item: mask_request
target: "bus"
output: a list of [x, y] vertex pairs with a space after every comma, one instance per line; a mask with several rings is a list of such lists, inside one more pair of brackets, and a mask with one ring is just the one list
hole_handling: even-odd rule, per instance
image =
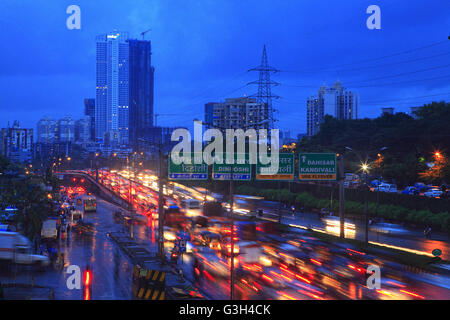
[[86, 196], [84, 197], [83, 198], [83, 208], [85, 212], [96, 212], [97, 210], [97, 202], [95, 197], [91, 196]]
[[200, 216], [203, 214], [202, 209], [202, 202], [196, 199], [185, 199], [181, 200], [181, 207], [187, 217], [195, 217]]

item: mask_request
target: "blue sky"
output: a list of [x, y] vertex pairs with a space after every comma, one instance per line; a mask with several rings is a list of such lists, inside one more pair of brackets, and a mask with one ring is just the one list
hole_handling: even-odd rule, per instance
[[[152, 28], [145, 38], [152, 40], [155, 75], [155, 111], [173, 116], [161, 116], [157, 121], [162, 125], [190, 127], [194, 118], [203, 118], [204, 103], [212, 101], [220, 101], [225, 98], [254, 94], [258, 88], [245, 84], [258, 78], [258, 74], [246, 71], [260, 63], [263, 44], [267, 45], [269, 64], [282, 71], [272, 77], [282, 84], [272, 90], [282, 98], [273, 102], [278, 111], [278, 127], [291, 130], [292, 135], [306, 131], [306, 97], [316, 94], [319, 85], [329, 85], [339, 79], [345, 87], [357, 92], [360, 98], [359, 117], [377, 117], [381, 107], [394, 107], [398, 111], [408, 111], [410, 107], [434, 100], [450, 100], [450, 41], [446, 39], [450, 34], [450, 1], [435, 1], [362, 0], [346, 1], [295, 0], [270, 1], [264, 0], [115, 0], [1, 0], [0, 5], [0, 36], [2, 43], [0, 54], [0, 126], [4, 127], [9, 122], [19, 118], [22, 126], [35, 128], [36, 123], [44, 114], [58, 118], [68, 114], [78, 119], [83, 113], [83, 98], [95, 96], [95, 36], [115, 29], [129, 32], [131, 37], [140, 38], [140, 32]], [[81, 30], [67, 30], [66, 25], [66, 9], [71, 3], [81, 7]], [[366, 7], [376, 3], [381, 9], [381, 30], [368, 30], [366, 26]]]

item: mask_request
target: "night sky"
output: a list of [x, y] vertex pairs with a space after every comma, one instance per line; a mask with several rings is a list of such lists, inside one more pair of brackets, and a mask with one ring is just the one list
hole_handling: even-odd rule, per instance
[[[153, 29], [144, 37], [152, 42], [155, 71], [155, 111], [173, 116], [161, 116], [157, 122], [162, 125], [191, 127], [193, 118], [203, 119], [204, 103], [257, 93], [257, 86], [245, 86], [248, 82], [257, 80], [258, 74], [246, 70], [259, 65], [263, 46], [267, 45], [269, 64], [281, 71], [272, 78], [282, 84], [272, 90], [282, 98], [273, 102], [279, 112], [277, 126], [285, 130], [290, 128], [292, 136], [306, 131], [306, 98], [316, 94], [320, 84], [330, 85], [338, 79], [349, 89], [356, 91], [360, 97], [359, 118], [379, 116], [381, 107], [394, 107], [398, 111], [408, 111], [410, 106], [417, 106], [430, 101], [450, 100], [450, 17], [450, 0], [381, 1], [377, 0], [331, 1], [309, 0], [239, 0], [70, 0], [1, 0], [0, 5], [0, 94], [1, 128], [16, 119], [20, 120], [22, 127], [36, 128], [36, 122], [46, 114], [56, 119], [68, 114], [76, 119], [83, 115], [83, 98], [95, 96], [95, 36], [114, 30], [128, 31], [131, 37], [140, 39], [142, 30]], [[67, 30], [66, 25], [66, 9], [71, 3], [81, 7], [81, 30]], [[366, 9], [371, 3], [381, 7], [381, 30], [368, 30], [366, 26]]]

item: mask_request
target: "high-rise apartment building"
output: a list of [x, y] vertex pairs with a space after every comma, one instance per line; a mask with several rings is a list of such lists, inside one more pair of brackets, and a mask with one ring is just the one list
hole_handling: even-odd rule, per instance
[[85, 108], [84, 113], [85, 116], [89, 117], [90, 121], [90, 128], [89, 132], [90, 136], [89, 138], [91, 141], [95, 141], [95, 99], [93, 98], [88, 98], [84, 99], [84, 104]]
[[95, 116], [95, 132], [96, 140], [101, 141], [105, 141], [106, 134], [111, 144], [128, 144], [129, 118], [129, 54], [128, 33], [115, 31], [96, 37], [96, 93]]
[[95, 140], [112, 145], [125, 145], [129, 144], [136, 148], [139, 140], [145, 137], [149, 128], [153, 127], [154, 69], [151, 63], [151, 41], [128, 39], [128, 32], [115, 32], [97, 37], [97, 78], [95, 110]]
[[58, 141], [58, 129], [57, 122], [49, 117], [45, 117], [37, 122], [37, 142], [40, 143], [54, 143]]
[[358, 96], [352, 91], [346, 90], [338, 80], [333, 86], [329, 87], [323, 86], [319, 88], [317, 96], [312, 96], [307, 99], [307, 135], [312, 136], [318, 133], [322, 122], [325, 115], [329, 115], [340, 120], [349, 119], [357, 119], [358, 107]]
[[75, 142], [79, 144], [85, 144], [89, 142], [90, 142], [90, 129], [91, 129], [90, 125], [91, 120], [89, 116], [85, 116], [85, 117], [80, 119], [75, 122]]
[[257, 103], [255, 99], [247, 97], [243, 97], [241, 98], [227, 98], [225, 102], [217, 103], [207, 103], [205, 106], [205, 120], [207, 128], [228, 129], [241, 129], [246, 130], [251, 128], [254, 129], [269, 129], [270, 124], [268, 104], [261, 103]]
[[128, 40], [129, 46], [129, 119], [130, 123], [129, 130], [129, 139], [130, 145], [136, 149], [142, 142], [149, 133], [149, 129], [153, 127], [154, 88], [154, 68], [151, 63], [151, 42], [143, 40]]
[[66, 143], [67, 142], [74, 142], [75, 132], [75, 124], [72, 118], [68, 116], [67, 116], [63, 118], [59, 120], [58, 120], [57, 124], [58, 128], [58, 134], [59, 138], [58, 141]]
[[33, 154], [33, 129], [20, 128], [20, 125], [18, 121], [14, 121], [13, 127], [3, 128], [0, 131], [0, 154], [1, 154], [9, 159], [14, 162], [31, 162]]

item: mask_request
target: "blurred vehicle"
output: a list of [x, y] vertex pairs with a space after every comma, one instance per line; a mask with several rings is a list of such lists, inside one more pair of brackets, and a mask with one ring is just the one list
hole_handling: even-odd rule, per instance
[[286, 286], [286, 280], [290, 278], [286, 276], [283, 277], [283, 276], [279, 269], [274, 267], [265, 267], [260, 274], [260, 280], [262, 284], [273, 288], [282, 288]]
[[401, 235], [405, 235], [405, 236], [409, 234], [409, 231], [400, 226], [396, 224], [388, 223], [375, 223], [369, 227], [370, 231], [386, 234]]
[[82, 201], [83, 199], [83, 206], [84, 212], [96, 212], [97, 210], [97, 202], [95, 197], [93, 196], [85, 195], [87, 196], [83, 196]]
[[84, 220], [79, 220], [77, 224], [74, 226], [72, 230], [84, 235], [92, 236], [93, 235], [95, 230], [95, 226], [91, 223], [83, 221]]
[[194, 238], [195, 243], [199, 243], [198, 244], [203, 246], [207, 246], [214, 250], [220, 250], [222, 249], [221, 242], [221, 237], [219, 234], [212, 232], [205, 230], [207, 231], [202, 231], [196, 234]]
[[397, 280], [385, 277], [382, 277], [380, 285], [381, 287], [380, 289], [370, 290], [371, 298], [383, 300], [423, 300], [426, 298], [420, 294], [415, 292], [407, 287], [407, 284]]
[[83, 202], [82, 196], [77, 196], [75, 202], [77, 206], [82, 206]]
[[[231, 237], [224, 236], [226, 237], [222, 237], [221, 244], [221, 251], [224, 255], [229, 256], [231, 256], [232, 249], [231, 246]], [[234, 255], [236, 255], [240, 253], [240, 248], [237, 240], [235, 238], [233, 245], [233, 249]]]
[[443, 191], [439, 189], [434, 188], [432, 189], [427, 190], [429, 191], [424, 192], [424, 196], [436, 198], [441, 196], [443, 193]]
[[[322, 219], [326, 225], [326, 230], [327, 232], [332, 234], [339, 235], [340, 233], [340, 217], [336, 217], [332, 216], [334, 217], [327, 217]], [[346, 236], [350, 237], [354, 237], [356, 232], [356, 228], [355, 224], [346, 219], [345, 218], [344, 225], [344, 232]]]
[[[202, 267], [202, 271], [205, 276], [211, 280], [215, 279], [211, 276], [216, 276], [228, 278], [230, 273], [230, 266], [226, 260], [222, 259], [217, 256], [216, 252], [207, 247], [198, 247], [194, 255], [197, 260]], [[235, 266], [238, 266], [238, 261], [239, 260], [235, 259]]]
[[6, 232], [0, 231], [0, 260], [13, 263], [19, 264], [30, 265], [34, 265], [40, 267], [45, 267], [49, 265], [51, 260], [46, 256], [40, 255], [36, 255], [31, 253], [31, 244], [29, 240], [25, 237], [18, 233], [14, 232]]
[[402, 189], [402, 194], [413, 195], [418, 195], [419, 193], [419, 192], [415, 187], [411, 186], [407, 186], [403, 191]]
[[75, 226], [78, 222], [78, 221], [83, 219], [83, 212], [80, 210], [71, 210], [69, 214], [69, 223], [71, 227]]
[[174, 227], [179, 227], [185, 224], [187, 220], [186, 219], [185, 214], [181, 211], [179, 207], [175, 205], [172, 205], [165, 209], [164, 216], [164, 224], [165, 226]]
[[240, 241], [239, 243], [235, 243], [235, 245], [237, 244], [239, 248], [240, 252], [240, 259], [241, 263], [250, 264], [260, 264], [262, 259], [266, 256], [263, 249], [260, 244], [259, 244], [255, 241]]
[[12, 225], [8, 225], [0, 224], [0, 231], [11, 231], [15, 232], [16, 230], [16, 228]]
[[181, 200], [181, 208], [184, 212], [187, 217], [194, 217], [201, 216], [203, 211], [202, 208], [201, 201], [200, 201], [196, 199], [185, 199]]
[[41, 238], [44, 239], [56, 239], [58, 234], [57, 225], [57, 221], [54, 219], [49, 219], [45, 221], [44, 220], [41, 230]]
[[175, 241], [176, 239], [176, 231], [170, 227], [164, 226], [164, 239], [167, 241]]

